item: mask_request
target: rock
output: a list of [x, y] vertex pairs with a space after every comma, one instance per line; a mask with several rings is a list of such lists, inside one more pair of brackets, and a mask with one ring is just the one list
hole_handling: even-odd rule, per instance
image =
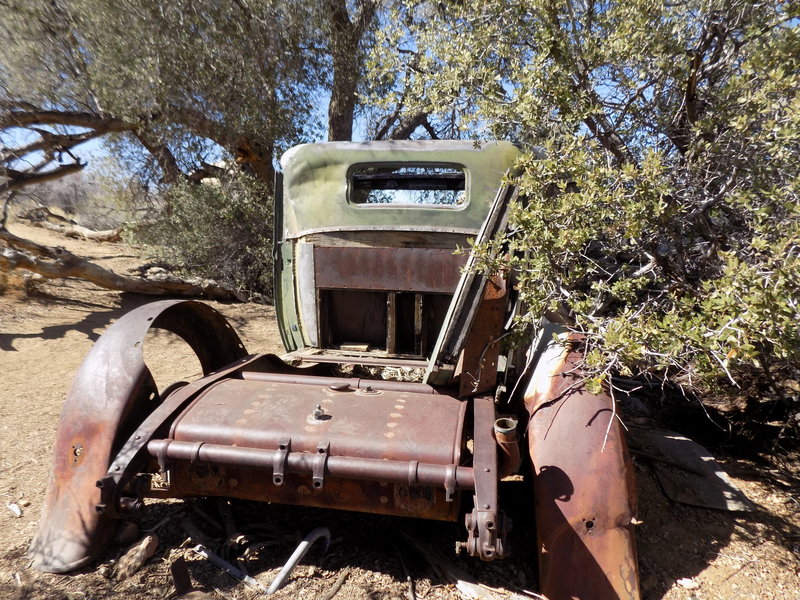
[[700, 589], [700, 583], [690, 578], [683, 578], [676, 581], [679, 586], [685, 589], [691, 590]]
[[158, 546], [158, 538], [152, 534], [148, 534], [137, 544], [131, 547], [118, 561], [115, 576], [115, 580], [120, 581], [126, 579], [138, 571], [155, 553]]

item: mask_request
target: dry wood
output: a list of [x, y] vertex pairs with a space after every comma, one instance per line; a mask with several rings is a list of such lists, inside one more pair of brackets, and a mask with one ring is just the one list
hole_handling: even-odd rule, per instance
[[46, 221], [32, 223], [35, 225], [53, 231], [60, 233], [68, 237], [93, 241], [114, 243], [121, 241], [121, 236], [122, 228], [95, 231], [80, 225], [64, 225], [54, 224]]
[[93, 230], [83, 226], [73, 220], [59, 214], [47, 206], [37, 206], [20, 215], [19, 218], [28, 221], [33, 225], [53, 231], [73, 238], [105, 242], [118, 242], [121, 238], [122, 228], [103, 230]]
[[319, 600], [331, 600], [340, 590], [345, 581], [349, 574], [349, 569], [343, 569], [333, 585]]
[[158, 546], [158, 538], [152, 534], [144, 536], [140, 542], [129, 549], [118, 561], [114, 576], [117, 581], [123, 580], [131, 576], [143, 566], [155, 553]]
[[60, 279], [72, 277], [86, 280], [103, 288], [146, 295], [188, 297], [202, 297], [218, 300], [242, 300], [239, 295], [211, 281], [196, 283], [168, 276], [156, 280], [139, 278], [121, 275], [99, 266], [60, 247], [47, 247], [14, 235], [4, 228], [0, 228], [0, 240], [6, 241], [10, 246], [0, 249], [0, 271], [9, 271], [19, 269], [30, 271], [50, 279]]

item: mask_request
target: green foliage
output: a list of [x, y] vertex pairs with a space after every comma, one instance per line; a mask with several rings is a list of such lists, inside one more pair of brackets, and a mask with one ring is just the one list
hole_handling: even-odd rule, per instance
[[135, 233], [136, 239], [151, 245], [151, 250], [162, 260], [175, 267], [184, 275], [208, 277], [244, 294], [272, 296], [272, 235], [273, 199], [264, 185], [245, 175], [232, 173], [219, 180], [214, 180], [201, 184], [182, 183], [168, 190], [166, 200], [169, 210], [165, 210], [157, 221], [143, 227]]
[[28, 0], [8, 2], [0, 26], [0, 35], [5, 40], [0, 49], [0, 99], [60, 110], [86, 110], [135, 124], [152, 139], [168, 144], [180, 162], [189, 165], [208, 153], [209, 140], [233, 151], [238, 140], [243, 137], [284, 148], [318, 134], [321, 115], [315, 113], [315, 96], [328, 77], [328, 66], [321, 48], [320, 12], [311, 4], [294, 0], [215, 2], [125, 0], [111, 3], [100, 0], [51, 1]]
[[513, 251], [520, 289], [529, 311], [519, 319], [519, 327], [534, 327], [543, 314], [562, 320], [585, 336], [587, 362], [594, 388], [614, 373], [665, 378], [691, 389], [783, 402], [787, 419], [800, 408], [796, 391], [800, 370], [800, 166], [800, 36], [796, 3], [743, 0], [592, 2], [541, 0], [450, 2], [418, 19], [410, 3], [405, 6], [411, 28], [386, 28], [378, 51], [371, 62], [378, 78], [403, 71], [410, 89], [407, 110], [462, 111], [461, 125], [484, 136], [507, 137], [542, 148], [522, 159], [517, 182], [526, 200], [514, 209], [510, 231], [501, 243]]

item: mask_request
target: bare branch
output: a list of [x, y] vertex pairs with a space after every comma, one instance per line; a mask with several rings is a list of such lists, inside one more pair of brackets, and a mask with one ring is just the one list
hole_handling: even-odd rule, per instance
[[16, 190], [29, 185], [42, 183], [56, 179], [82, 170], [86, 165], [86, 163], [71, 163], [73, 164], [62, 165], [55, 169], [43, 172], [25, 172], [7, 168], [0, 169], [0, 174], [9, 179], [0, 185], [0, 194]]
[[33, 152], [42, 151], [49, 153], [56, 151], [65, 151], [92, 139], [96, 138], [104, 134], [105, 132], [94, 130], [89, 131], [78, 134], [59, 134], [29, 126], [29, 129], [37, 133], [42, 137], [37, 141], [32, 143], [18, 148], [4, 148], [0, 153], [0, 162], [7, 162], [11, 160], [21, 158], [26, 155]]
[[100, 130], [104, 132], [133, 130], [136, 126], [122, 120], [87, 112], [73, 111], [22, 110], [11, 110], [0, 114], [0, 129], [16, 127], [27, 127], [33, 125], [62, 125]]
[[145, 148], [149, 151], [156, 161], [161, 169], [163, 176], [163, 182], [169, 184], [175, 184], [182, 178], [183, 174], [174, 156], [167, 145], [156, 140], [150, 135], [141, 131], [134, 130], [133, 134]]

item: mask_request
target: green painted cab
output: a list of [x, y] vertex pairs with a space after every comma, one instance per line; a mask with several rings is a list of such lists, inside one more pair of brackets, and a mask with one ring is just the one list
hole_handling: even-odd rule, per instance
[[478, 143], [467, 141], [386, 141], [362, 143], [341, 142], [299, 145], [285, 153], [281, 159], [282, 181], [276, 200], [276, 308], [285, 348], [320, 357], [353, 354], [378, 358], [421, 361], [428, 357], [443, 321], [467, 253], [453, 253], [477, 235], [505, 174], [521, 153], [511, 142]]

